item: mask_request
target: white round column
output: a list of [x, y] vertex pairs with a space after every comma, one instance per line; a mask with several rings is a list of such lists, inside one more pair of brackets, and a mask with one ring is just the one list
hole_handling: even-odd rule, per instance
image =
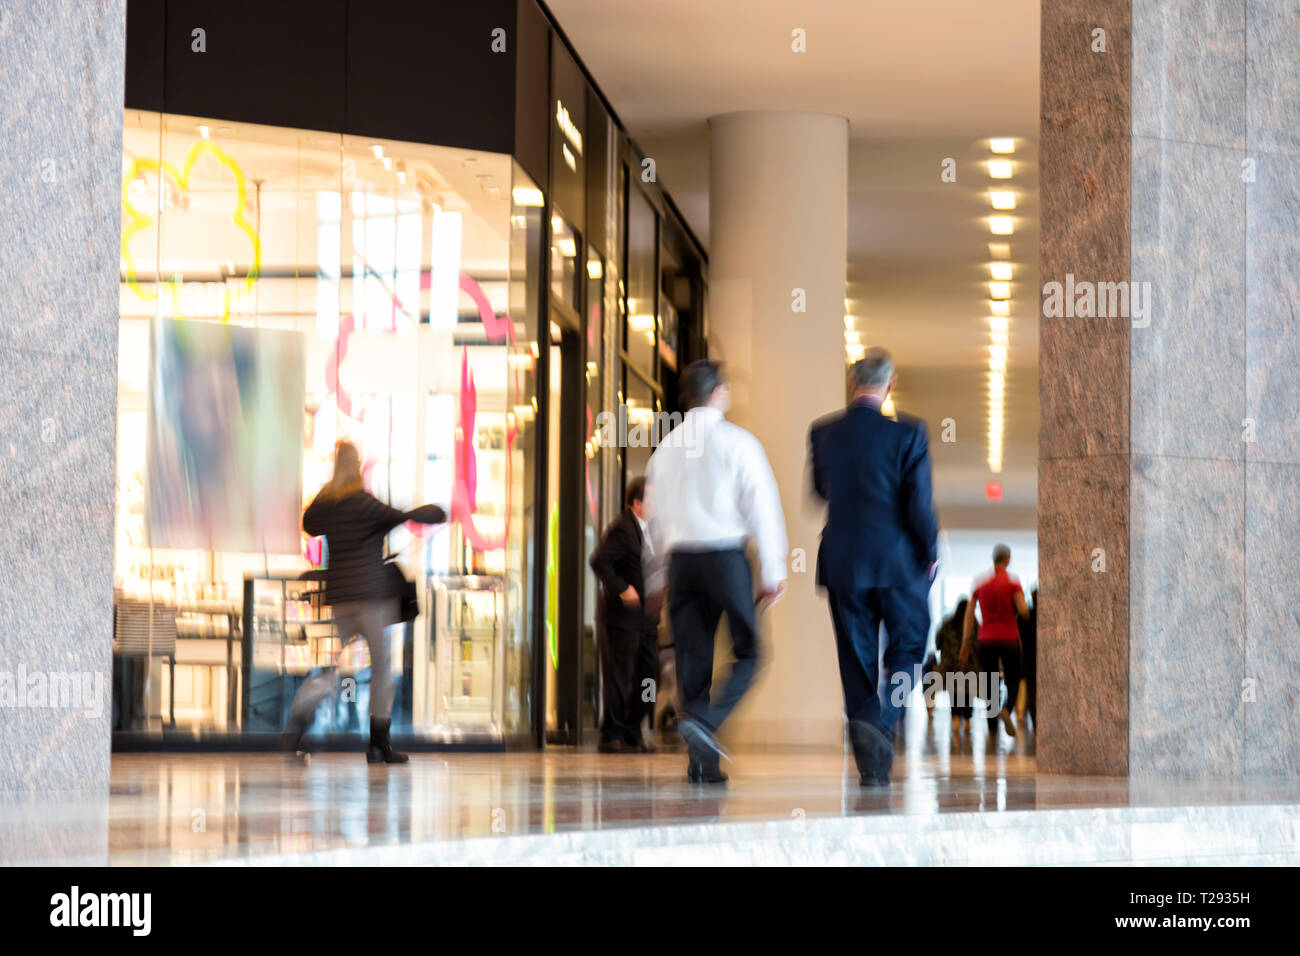
[[752, 111], [719, 115], [710, 119], [709, 355], [722, 360], [734, 394], [730, 419], [754, 433], [764, 446], [780, 488], [791, 552], [788, 596], [759, 623], [769, 662], [755, 687], [725, 729], [726, 737], [743, 745], [834, 745], [840, 739], [843, 709], [834, 639], [826, 601], [815, 589], [816, 554], [824, 512], [812, 502], [806, 467], [809, 424], [815, 419], [844, 407], [846, 376], [843, 315], [846, 288], [848, 120], [834, 115], [793, 111]]

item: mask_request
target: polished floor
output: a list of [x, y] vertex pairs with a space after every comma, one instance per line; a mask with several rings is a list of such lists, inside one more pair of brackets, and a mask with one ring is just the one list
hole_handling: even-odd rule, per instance
[[605, 755], [559, 748], [544, 753], [415, 755], [404, 767], [369, 767], [359, 754], [319, 754], [304, 766], [277, 755], [114, 755], [110, 793], [104, 796], [52, 795], [0, 798], [0, 863], [146, 864], [243, 863], [292, 864], [742, 862], [1296, 862], [1300, 855], [1300, 782], [1141, 783], [1115, 778], [1055, 777], [1036, 773], [1030, 734], [951, 745], [942, 718], [929, 728], [922, 717], [896, 762], [891, 790], [862, 790], [843, 755], [832, 751], [737, 754], [725, 788], [687, 784], [682, 754]]

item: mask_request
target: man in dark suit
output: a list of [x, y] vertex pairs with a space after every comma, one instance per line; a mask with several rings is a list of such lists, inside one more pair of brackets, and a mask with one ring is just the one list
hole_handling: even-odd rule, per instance
[[589, 561], [602, 586], [597, 615], [603, 684], [603, 712], [598, 750], [603, 753], [650, 752], [652, 748], [644, 741], [641, 729], [642, 718], [652, 714], [654, 697], [645, 681], [657, 682], [658, 644], [657, 615], [648, 611], [643, 573], [643, 549], [646, 543], [644, 509], [645, 479], [637, 476], [629, 482], [625, 496], [625, 509], [609, 527]]
[[[853, 399], [845, 412], [817, 421], [809, 433], [814, 489], [829, 507], [818, 555], [817, 584], [827, 589], [835, 633], [850, 739], [863, 786], [887, 786], [893, 757], [892, 732], [900, 717], [906, 693], [921, 685], [921, 668], [929, 630], [928, 592], [937, 567], [937, 524], [932, 506], [930, 464], [925, 423], [902, 415], [894, 422], [880, 411], [895, 382], [892, 359], [884, 349], [871, 349], [852, 368]], [[883, 621], [886, 631], [883, 658], [887, 681], [878, 688], [879, 627]]]

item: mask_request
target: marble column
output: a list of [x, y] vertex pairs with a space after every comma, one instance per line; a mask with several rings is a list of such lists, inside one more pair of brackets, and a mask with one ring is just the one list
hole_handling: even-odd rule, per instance
[[762, 626], [769, 662], [757, 686], [724, 731], [731, 741], [748, 746], [834, 746], [841, 740], [843, 706], [829, 611], [814, 586], [815, 559], [823, 514], [809, 503], [806, 475], [808, 425], [815, 419], [843, 407], [846, 372], [843, 356], [843, 306], [846, 286], [848, 121], [841, 116], [793, 111], [752, 111], [710, 118], [710, 355], [723, 359], [734, 392], [731, 419], [754, 433], [765, 448], [781, 492], [791, 552], [788, 596], [765, 616]]
[[[6, 148], [0, 154], [0, 269], [6, 284], [0, 304], [0, 651], [0, 791], [106, 791], [109, 768], [119, 261], [125, 26], [125, 0], [93, 0], [72, 4], [51, 0], [7, 0], [0, 8], [0, 126]], [[57, 839], [50, 828], [35, 828], [31, 840]]]
[[1289, 2], [1224, 3], [1219, 0], [1106, 0], [1088, 5], [1046, 0], [1042, 8], [1041, 281], [1126, 281], [1151, 295], [1146, 314], [1103, 318], [1043, 317], [1040, 329], [1040, 769], [1047, 771], [1195, 777], [1300, 773], [1300, 564], [1294, 543], [1300, 528], [1300, 387], [1291, 371], [1300, 357], [1300, 285], [1295, 274], [1300, 198], [1300, 78], [1289, 53], [1300, 40], [1300, 5]]

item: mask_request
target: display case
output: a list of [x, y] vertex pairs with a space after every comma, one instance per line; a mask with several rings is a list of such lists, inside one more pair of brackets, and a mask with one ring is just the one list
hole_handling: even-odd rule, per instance
[[428, 647], [430, 666], [425, 671], [425, 699], [433, 703], [433, 721], [435, 728], [456, 737], [458, 732], [487, 733], [498, 737], [502, 734], [503, 650], [506, 580], [499, 575], [437, 575], [428, 577], [429, 638]]
[[[329, 607], [323, 603], [322, 583], [310, 573], [304, 576], [246, 577], [244, 582], [242, 690], [242, 727], [247, 732], [278, 732], [284, 728], [293, 696], [299, 684], [314, 668], [333, 666], [339, 645]], [[363, 642], [357, 653], [368, 653]], [[368, 660], [359, 662], [357, 667], [368, 666]]]

